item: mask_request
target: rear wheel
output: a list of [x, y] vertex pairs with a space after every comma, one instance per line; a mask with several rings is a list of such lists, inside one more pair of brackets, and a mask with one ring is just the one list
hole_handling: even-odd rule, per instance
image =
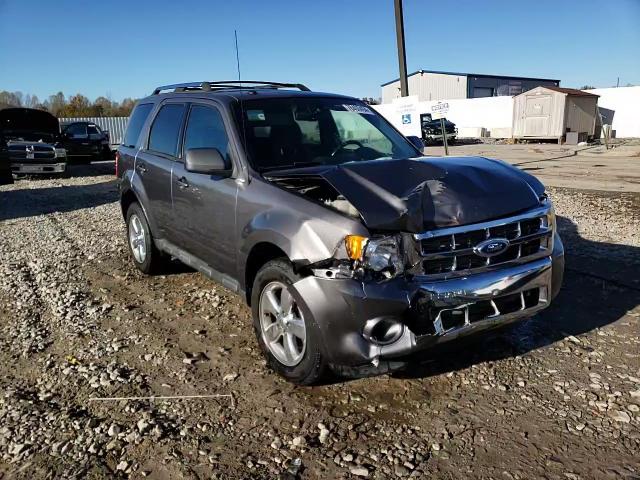
[[306, 306], [298, 302], [291, 292], [291, 285], [302, 278], [294, 272], [290, 263], [285, 259], [276, 259], [265, 264], [256, 275], [252, 291], [252, 306], [254, 327], [257, 339], [270, 367], [286, 379], [296, 384], [305, 385], [316, 383], [323, 377], [327, 369], [327, 365], [319, 329], [311, 313]]
[[128, 208], [126, 217], [127, 225], [127, 234], [129, 250], [134, 263], [139, 270], [146, 274], [152, 274], [160, 271], [164, 263], [164, 259], [161, 253], [155, 246], [149, 225], [145, 215], [141, 207], [138, 203], [132, 203]]

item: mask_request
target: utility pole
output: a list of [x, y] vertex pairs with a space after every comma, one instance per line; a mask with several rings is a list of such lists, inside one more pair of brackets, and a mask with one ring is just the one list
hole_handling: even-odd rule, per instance
[[404, 30], [403, 11], [402, 0], [394, 0], [397, 43], [399, 67], [400, 74], [401, 96], [404, 97], [408, 96], [408, 84], [406, 62], [405, 43]]

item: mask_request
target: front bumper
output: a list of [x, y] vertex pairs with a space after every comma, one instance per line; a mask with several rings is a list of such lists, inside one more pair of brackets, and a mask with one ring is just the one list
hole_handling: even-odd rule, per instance
[[60, 173], [65, 172], [67, 164], [66, 162], [60, 162], [58, 163], [11, 163], [11, 171], [15, 174], [37, 174]]
[[[322, 336], [326, 355], [332, 365], [343, 367], [378, 366], [380, 361], [393, 361], [425, 348], [466, 335], [504, 325], [533, 315], [547, 307], [560, 290], [564, 268], [564, 249], [560, 239], [556, 234], [553, 255], [527, 263], [453, 279], [428, 281], [426, 277], [409, 279], [402, 277], [379, 283], [311, 276], [306, 277], [293, 285], [293, 293], [299, 304], [306, 307], [318, 326]], [[363, 330], [366, 322], [381, 318], [390, 319], [403, 323], [403, 334], [391, 344], [380, 345], [364, 337]], [[451, 318], [461, 319], [450, 323]], [[510, 306], [501, 311], [503, 305]]]

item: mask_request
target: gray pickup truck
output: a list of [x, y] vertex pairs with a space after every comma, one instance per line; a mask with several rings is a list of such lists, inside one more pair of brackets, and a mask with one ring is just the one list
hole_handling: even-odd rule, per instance
[[136, 104], [115, 160], [132, 261], [144, 273], [159, 272], [168, 258], [176, 258], [242, 295], [251, 307], [256, 338], [271, 367], [293, 383], [317, 383], [329, 369], [346, 376], [386, 372], [406, 365], [408, 355], [437, 344], [532, 316], [549, 305], [560, 289], [564, 267], [564, 253], [551, 203], [538, 179], [501, 161], [477, 157], [425, 158], [417, 147], [370, 107], [355, 98], [314, 92], [299, 84], [230, 81], [189, 83], [160, 87]]

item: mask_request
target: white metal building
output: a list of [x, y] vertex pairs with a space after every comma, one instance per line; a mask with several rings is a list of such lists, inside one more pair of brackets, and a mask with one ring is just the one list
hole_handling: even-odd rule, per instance
[[513, 138], [559, 139], [560, 142], [567, 133], [572, 132], [585, 137], [593, 137], [596, 123], [598, 96], [584, 91], [569, 88], [549, 87], [537, 87], [514, 97]]
[[[523, 77], [504, 76], [424, 70], [419, 70], [408, 75], [408, 85], [409, 95], [416, 95], [420, 101], [447, 100], [471, 98], [478, 98], [500, 96], [514, 96], [538, 86], [559, 86], [560, 80]], [[400, 80], [396, 79], [382, 85], [382, 104], [391, 103], [394, 98], [400, 97]]]

